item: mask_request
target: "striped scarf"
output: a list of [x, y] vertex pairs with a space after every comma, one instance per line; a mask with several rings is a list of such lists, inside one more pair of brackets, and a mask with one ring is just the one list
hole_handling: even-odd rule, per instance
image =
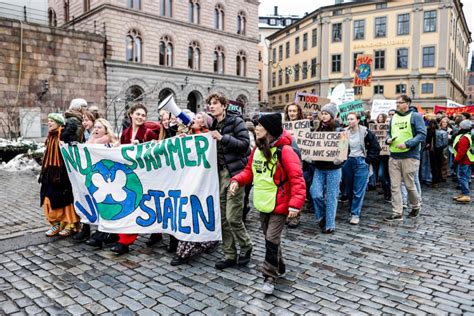
[[48, 177], [44, 180], [51, 181], [57, 184], [60, 180], [61, 174], [61, 170], [63, 166], [63, 162], [61, 157], [59, 144], [61, 132], [64, 127], [59, 127], [58, 129], [49, 132], [48, 137], [45, 144], [46, 146], [45, 154], [43, 158], [42, 167], [40, 178], [40, 182], [43, 177]]

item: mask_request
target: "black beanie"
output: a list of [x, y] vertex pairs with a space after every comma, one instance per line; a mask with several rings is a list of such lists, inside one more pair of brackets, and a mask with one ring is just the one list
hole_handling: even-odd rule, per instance
[[269, 134], [276, 138], [281, 137], [279, 136], [283, 133], [282, 120], [282, 115], [279, 113], [275, 113], [271, 114], [263, 115], [258, 119], [258, 123], [262, 125], [266, 130]]

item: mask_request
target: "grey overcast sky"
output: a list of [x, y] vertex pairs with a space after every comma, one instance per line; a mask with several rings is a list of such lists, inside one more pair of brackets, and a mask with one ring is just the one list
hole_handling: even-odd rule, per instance
[[[260, 0], [259, 12], [259, 16], [269, 15], [273, 14], [274, 6], [278, 6], [278, 13], [282, 15], [304, 15], [305, 12], [311, 12], [322, 6], [332, 5], [336, 2], [333, 0]], [[474, 0], [462, 0], [464, 13], [464, 14], [474, 41]], [[470, 49], [471, 55], [474, 48], [474, 43], [471, 43]], [[346, 0], [345, 2], [350, 2]]]

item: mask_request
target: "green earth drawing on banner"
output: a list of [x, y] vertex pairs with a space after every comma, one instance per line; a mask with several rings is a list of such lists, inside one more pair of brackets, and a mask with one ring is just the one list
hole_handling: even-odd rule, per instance
[[108, 160], [102, 160], [91, 166], [91, 171], [86, 177], [85, 185], [96, 203], [97, 208], [101, 218], [107, 220], [117, 220], [125, 217], [132, 213], [138, 206], [143, 196], [143, 189], [139, 177], [129, 168], [123, 164]]

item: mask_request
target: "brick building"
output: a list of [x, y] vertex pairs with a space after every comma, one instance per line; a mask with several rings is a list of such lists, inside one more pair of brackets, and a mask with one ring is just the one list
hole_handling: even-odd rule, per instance
[[194, 111], [204, 110], [204, 99], [210, 92], [220, 91], [226, 94], [229, 98], [245, 104], [244, 112], [254, 113], [258, 107], [257, 86], [258, 0], [220, 1], [196, 0], [187, 1], [157, 0], [138, 0], [78, 1], [49, 0], [49, 9], [50, 23], [63, 27], [92, 32], [104, 32], [107, 39], [106, 65], [108, 118], [113, 122], [130, 104], [132, 100], [143, 100], [149, 108], [153, 119], [156, 115], [156, 108], [160, 101], [169, 94], [173, 93], [178, 104], [182, 107], [187, 107]]
[[1, 124], [0, 137], [10, 133], [15, 136], [20, 129], [22, 136], [31, 137], [40, 137], [46, 135], [46, 114], [52, 111], [60, 111], [65, 109], [73, 98], [82, 97], [88, 100], [89, 104], [94, 104], [100, 107], [104, 104], [106, 87], [104, 61], [105, 38], [99, 35], [58, 29], [36, 24], [21, 23], [17, 20], [0, 18], [0, 120]]

